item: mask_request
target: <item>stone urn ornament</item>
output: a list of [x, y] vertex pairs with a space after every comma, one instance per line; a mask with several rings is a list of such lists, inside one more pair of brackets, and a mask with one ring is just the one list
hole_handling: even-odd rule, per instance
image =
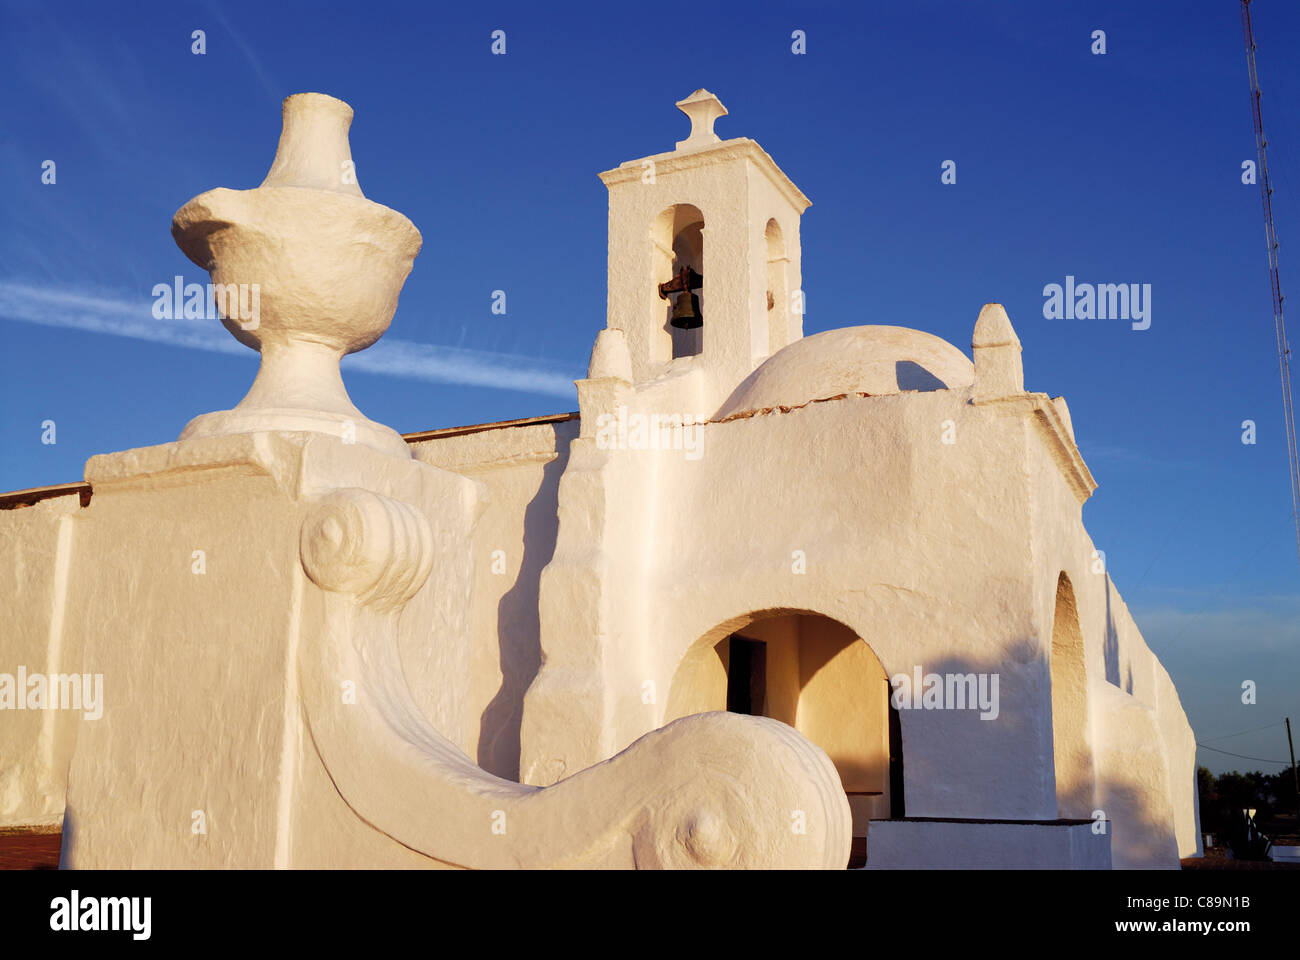
[[[366, 418], [352, 403], [342, 382], [340, 358], [370, 346], [387, 330], [397, 306], [399, 294], [422, 244], [422, 236], [407, 216], [366, 198], [356, 180], [348, 136], [354, 110], [343, 101], [320, 93], [301, 93], [283, 100], [281, 135], [272, 168], [260, 186], [252, 190], [212, 189], [192, 199], [175, 213], [171, 229], [175, 241], [190, 260], [210, 273], [224, 325], [239, 342], [261, 352], [260, 368], [251, 389], [234, 409], [199, 415], [184, 428], [180, 440], [270, 431], [306, 431], [326, 434], [403, 458], [410, 458], [409, 447], [395, 430]], [[256, 316], [249, 317], [229, 308], [239, 290], [255, 290]]]

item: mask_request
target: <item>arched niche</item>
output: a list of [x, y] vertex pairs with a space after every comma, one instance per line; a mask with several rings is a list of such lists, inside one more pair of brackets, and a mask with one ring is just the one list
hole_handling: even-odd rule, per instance
[[1091, 817], [1094, 807], [1094, 774], [1092, 753], [1088, 739], [1088, 703], [1083, 641], [1072, 583], [1063, 571], [1058, 578], [1051, 639], [1050, 662], [1053, 747], [1058, 817], [1086, 819]]

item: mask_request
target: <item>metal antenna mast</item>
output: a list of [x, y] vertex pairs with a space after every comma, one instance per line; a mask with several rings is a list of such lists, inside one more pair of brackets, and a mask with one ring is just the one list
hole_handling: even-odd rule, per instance
[[1284, 408], [1284, 425], [1288, 447], [1293, 516], [1296, 532], [1298, 560], [1300, 557], [1300, 460], [1298, 456], [1294, 412], [1292, 401], [1289, 354], [1283, 315], [1283, 297], [1280, 287], [1277, 250], [1279, 246], [1271, 205], [1272, 189], [1268, 172], [1266, 156], [1267, 141], [1264, 136], [1260, 106], [1261, 96], [1256, 67], [1254, 36], [1250, 13], [1250, 0], [1241, 0], [1241, 7], [1251, 89], [1251, 103], [1259, 163], [1259, 176], [1265, 220], [1271, 289]]

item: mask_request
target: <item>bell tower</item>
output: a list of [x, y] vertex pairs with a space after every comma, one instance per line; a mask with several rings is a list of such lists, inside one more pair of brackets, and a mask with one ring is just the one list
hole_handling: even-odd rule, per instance
[[[652, 393], [654, 406], [677, 402], [675, 409], [710, 417], [741, 381], [766, 358], [802, 335], [803, 305], [800, 266], [799, 222], [810, 202], [757, 143], [747, 138], [721, 140], [714, 132], [714, 122], [728, 112], [715, 95], [701, 88], [675, 105], [691, 120], [690, 134], [671, 151], [629, 161], [599, 175], [609, 190], [608, 290], [607, 327], [620, 342], [625, 340], [632, 386], [637, 394]], [[604, 375], [593, 369], [590, 378]]]

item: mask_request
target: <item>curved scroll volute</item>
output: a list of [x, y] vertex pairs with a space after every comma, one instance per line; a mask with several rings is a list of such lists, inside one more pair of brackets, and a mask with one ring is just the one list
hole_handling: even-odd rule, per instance
[[[440, 862], [471, 868], [546, 867], [665, 868], [730, 867], [844, 868], [849, 854], [851, 817], [838, 775], [827, 755], [786, 725], [770, 719], [715, 712], [686, 717], [644, 736], [616, 756], [546, 788], [522, 785], [487, 774], [433, 728], [416, 705], [402, 673], [396, 638], [396, 609], [428, 578], [427, 521], [410, 507], [365, 491], [339, 491], [322, 501], [303, 524], [302, 561], [313, 581], [325, 589], [326, 629], [305, 639], [298, 668], [311, 739], [341, 796], [359, 817], [401, 844]], [[347, 680], [356, 685], [355, 703], [344, 703], [337, 692]]]

